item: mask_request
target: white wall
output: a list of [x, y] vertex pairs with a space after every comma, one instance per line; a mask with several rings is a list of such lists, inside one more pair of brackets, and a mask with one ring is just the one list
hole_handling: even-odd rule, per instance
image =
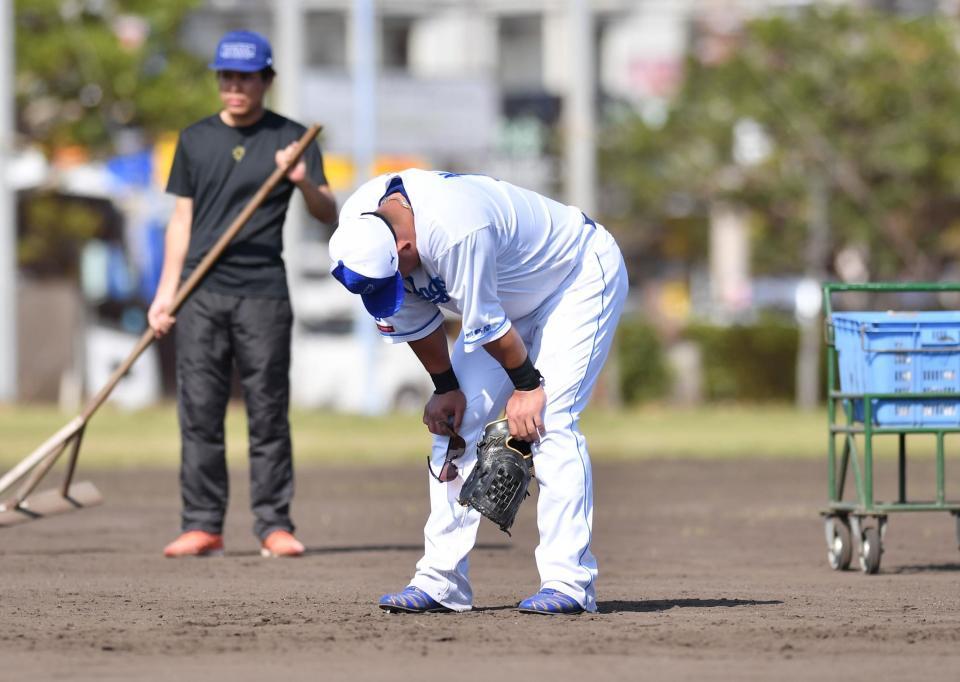
[[497, 56], [497, 23], [494, 15], [465, 8], [453, 8], [425, 16], [414, 23], [410, 38], [410, 58], [411, 76], [419, 78], [491, 78], [495, 73]]

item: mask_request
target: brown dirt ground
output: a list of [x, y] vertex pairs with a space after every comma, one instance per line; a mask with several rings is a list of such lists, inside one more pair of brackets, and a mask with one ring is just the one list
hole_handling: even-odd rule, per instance
[[[953, 521], [946, 513], [892, 516], [880, 576], [828, 570], [819, 508], [825, 498], [824, 467], [819, 461], [743, 461], [603, 463], [596, 465], [595, 552], [600, 560], [600, 614], [558, 618], [519, 615], [512, 606], [539, 586], [532, 554], [536, 539], [534, 503], [524, 505], [512, 540], [485, 522], [472, 560], [477, 609], [469, 614], [389, 615], [374, 607], [379, 594], [403, 587], [420, 555], [427, 488], [420, 467], [300, 469], [295, 513], [310, 554], [301, 560], [264, 560], [257, 555], [242, 472], [236, 472], [224, 559], [163, 560], [159, 550], [177, 531], [178, 497], [175, 471], [80, 472], [95, 481], [108, 500], [103, 507], [0, 530], [0, 680], [150, 680], [477, 679], [530, 677], [675, 680], [960, 679], [960, 562]], [[925, 461], [911, 465], [911, 492], [931, 483], [934, 469]], [[953, 468], [949, 491], [960, 491], [958, 472]]]

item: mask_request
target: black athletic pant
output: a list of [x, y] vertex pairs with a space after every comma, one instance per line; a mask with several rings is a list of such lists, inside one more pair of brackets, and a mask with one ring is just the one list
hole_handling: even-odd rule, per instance
[[178, 312], [175, 326], [178, 404], [181, 440], [182, 529], [222, 533], [229, 492], [224, 435], [224, 422], [234, 363], [238, 369], [248, 414], [251, 491], [251, 505], [256, 519], [253, 532], [262, 539], [275, 529], [294, 530], [288, 511], [293, 494], [292, 453], [288, 418], [290, 353], [292, 313], [288, 299], [230, 296], [201, 289], [195, 292]]

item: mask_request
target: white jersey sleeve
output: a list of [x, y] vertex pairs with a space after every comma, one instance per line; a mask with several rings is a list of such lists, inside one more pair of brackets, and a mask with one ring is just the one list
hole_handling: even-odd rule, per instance
[[511, 327], [511, 322], [504, 312], [498, 294], [497, 261], [497, 242], [490, 226], [469, 232], [438, 259], [437, 265], [451, 298], [460, 302], [465, 352], [470, 352], [505, 335]]
[[403, 304], [394, 316], [376, 319], [377, 328], [386, 343], [394, 344], [415, 341], [426, 337], [443, 323], [443, 315], [438, 306], [417, 296], [406, 288]]

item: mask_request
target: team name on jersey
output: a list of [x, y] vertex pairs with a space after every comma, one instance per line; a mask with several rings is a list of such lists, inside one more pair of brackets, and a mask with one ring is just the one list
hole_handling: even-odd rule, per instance
[[450, 298], [447, 292], [444, 280], [438, 276], [429, 278], [429, 280], [426, 287], [418, 287], [415, 282], [412, 276], [405, 277], [405, 291], [414, 294], [420, 298], [431, 302], [437, 304], [448, 302]]

